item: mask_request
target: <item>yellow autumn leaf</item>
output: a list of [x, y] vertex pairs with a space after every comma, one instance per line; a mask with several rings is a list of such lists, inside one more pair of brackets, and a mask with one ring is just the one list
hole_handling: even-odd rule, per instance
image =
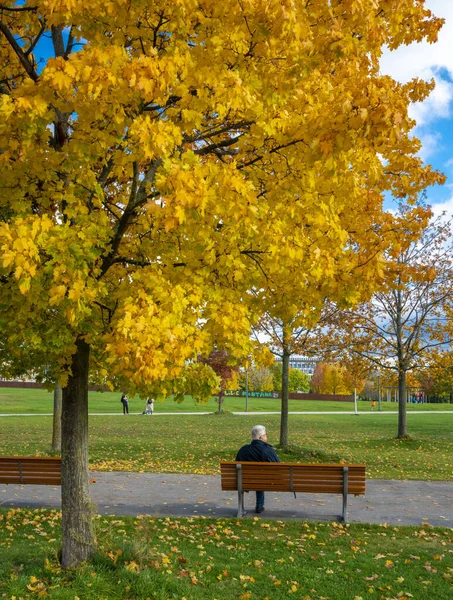
[[132, 572], [139, 572], [140, 570], [140, 568], [138, 564], [134, 561], [129, 561], [131, 562], [126, 562], [125, 565], [126, 570]]
[[25, 278], [27, 279], [23, 279], [19, 284], [19, 289], [21, 293], [22, 294], [26, 294], [29, 292], [31, 283], [31, 279], [29, 278]]

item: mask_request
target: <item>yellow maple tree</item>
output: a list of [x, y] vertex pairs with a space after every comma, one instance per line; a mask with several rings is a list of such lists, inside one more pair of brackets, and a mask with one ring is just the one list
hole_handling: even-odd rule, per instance
[[171, 392], [173, 379], [191, 386], [186, 364], [198, 354], [208, 354], [214, 342], [239, 358], [250, 354], [249, 330], [258, 310], [248, 291], [264, 289], [269, 283], [292, 294], [294, 305], [320, 306], [325, 296], [357, 303], [361, 288], [372, 287], [381, 274], [380, 252], [392, 233], [392, 216], [381, 211], [384, 191], [413, 202], [421, 190], [442, 179], [418, 158], [420, 142], [410, 134], [414, 124], [407, 114], [408, 103], [425, 99], [433, 84], [415, 80], [403, 85], [379, 73], [379, 57], [385, 44], [391, 48], [423, 39], [434, 42], [442, 22], [426, 10], [422, 0], [238, 0], [232, 3], [209, 0], [40, 0], [4, 0], [0, 7], [0, 227], [3, 345], [12, 361], [25, 362], [24, 352], [33, 356], [35, 370], [63, 384], [62, 449], [63, 566], [68, 567], [85, 559], [95, 544], [89, 514], [87, 430], [87, 385], [89, 373], [101, 380], [107, 378], [136, 392], [157, 384]]

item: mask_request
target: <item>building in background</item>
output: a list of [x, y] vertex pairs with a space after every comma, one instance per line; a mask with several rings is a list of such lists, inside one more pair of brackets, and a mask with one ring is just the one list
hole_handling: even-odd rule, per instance
[[[310, 358], [298, 355], [292, 355], [289, 360], [289, 364], [290, 368], [298, 369], [304, 373], [307, 373], [310, 377], [314, 374], [315, 367], [319, 359], [315, 357], [310, 357]], [[281, 363], [282, 359], [278, 355], [275, 359], [277, 363]]]

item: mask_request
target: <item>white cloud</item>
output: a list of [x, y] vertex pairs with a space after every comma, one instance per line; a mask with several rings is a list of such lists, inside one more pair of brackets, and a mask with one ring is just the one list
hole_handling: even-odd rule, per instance
[[438, 118], [450, 118], [453, 98], [453, 83], [441, 78], [440, 75], [433, 70], [427, 70], [421, 74], [421, 78], [428, 80], [434, 78], [436, 81], [436, 86], [427, 99], [421, 103], [412, 104], [409, 110], [409, 115], [416, 120], [418, 126], [423, 126]]
[[453, 194], [445, 201], [440, 203], [432, 204], [431, 208], [432, 208], [435, 217], [439, 217], [445, 213], [446, 220], [453, 218]]
[[447, 79], [453, 77], [453, 0], [426, 0], [426, 5], [436, 16], [445, 18], [445, 23], [439, 34], [438, 42], [434, 44], [422, 43], [403, 46], [393, 52], [385, 51], [380, 61], [381, 73], [390, 75], [400, 82], [404, 83], [416, 77], [428, 80], [435, 79], [436, 83], [436, 88], [425, 102], [412, 105], [410, 112], [411, 116], [417, 120], [418, 125], [425, 125], [439, 118], [450, 118], [453, 100], [453, 83]]
[[432, 133], [424, 133], [419, 136], [422, 143], [422, 147], [418, 154], [421, 158], [425, 161], [431, 156], [435, 154], [444, 148], [442, 144], [442, 135], [436, 131]]
[[434, 67], [444, 67], [453, 75], [453, 2], [449, 0], [426, 0], [426, 6], [437, 16], [445, 19], [445, 23], [439, 33], [437, 44], [430, 44], [426, 42], [404, 46], [393, 52], [386, 51], [381, 60], [382, 71], [391, 75], [401, 81], [405, 83], [425, 70]]

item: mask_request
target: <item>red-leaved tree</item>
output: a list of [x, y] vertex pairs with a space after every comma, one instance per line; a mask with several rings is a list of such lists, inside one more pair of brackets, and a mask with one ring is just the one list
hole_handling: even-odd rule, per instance
[[223, 398], [227, 383], [239, 370], [238, 366], [231, 364], [231, 356], [224, 349], [215, 349], [206, 357], [198, 356], [198, 362], [209, 365], [213, 370], [221, 379], [220, 388], [218, 396], [218, 408], [219, 412], [222, 410]]

